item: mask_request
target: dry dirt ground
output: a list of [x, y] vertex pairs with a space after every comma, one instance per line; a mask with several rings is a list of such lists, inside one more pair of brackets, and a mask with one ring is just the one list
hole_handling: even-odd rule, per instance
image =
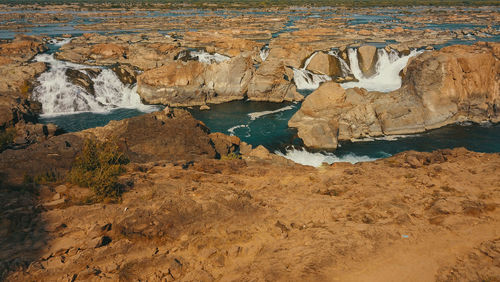
[[499, 281], [500, 273], [500, 171], [500, 154], [485, 154], [456, 149], [424, 153], [406, 152], [387, 159], [353, 165], [342, 163], [316, 168], [301, 166], [277, 157], [245, 157], [240, 160], [204, 160], [185, 165], [158, 162], [139, 165], [131, 164], [122, 180], [130, 186], [121, 203], [77, 204], [87, 190], [72, 186], [42, 187], [37, 196], [27, 192], [1, 191], [2, 220], [17, 221], [18, 230], [2, 230], [0, 257], [7, 281], [80, 281], [84, 280], [141, 281], [446, 281]]

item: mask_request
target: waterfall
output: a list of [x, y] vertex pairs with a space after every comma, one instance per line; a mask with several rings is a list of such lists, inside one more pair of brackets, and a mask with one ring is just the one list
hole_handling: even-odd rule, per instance
[[293, 68], [294, 77], [293, 78], [295, 84], [298, 90], [314, 90], [318, 88], [321, 83], [327, 81], [331, 80], [331, 77], [327, 75], [314, 74], [313, 72], [306, 70], [307, 67], [312, 59], [318, 52], [315, 52], [306, 60], [303, 67], [299, 69]]
[[95, 77], [89, 76], [94, 84], [95, 95], [89, 93], [83, 88], [73, 84], [67, 79], [66, 70], [69, 68], [89, 74], [85, 69], [90, 69], [87, 66], [56, 60], [52, 54], [41, 54], [36, 57], [34, 61], [44, 62], [49, 64], [49, 70], [38, 77], [38, 84], [33, 91], [33, 98], [42, 103], [42, 111], [45, 116], [65, 114], [80, 112], [107, 112], [116, 108], [133, 108], [147, 112], [155, 110], [156, 106], [149, 106], [142, 104], [140, 97], [136, 91], [136, 87], [129, 87], [123, 84], [112, 70], [101, 68], [99, 74]]
[[345, 77], [352, 74], [352, 72], [349, 66], [345, 60], [339, 56], [339, 51], [337, 50], [332, 50], [328, 52], [328, 54], [337, 58], [341, 65], [341, 67], [342, 75]]
[[190, 53], [191, 57], [196, 58], [201, 62], [207, 64], [218, 63], [226, 61], [230, 59], [230, 57], [216, 53], [212, 54], [208, 53], [204, 51], [191, 51]]
[[370, 91], [390, 92], [401, 87], [402, 80], [399, 74], [402, 69], [407, 65], [409, 59], [422, 53], [423, 51], [412, 50], [409, 55], [403, 56], [400, 57], [397, 52], [393, 50], [389, 53], [384, 49], [378, 49], [377, 53], [378, 57], [378, 60], [375, 67], [376, 73], [370, 77], [365, 77], [359, 67], [357, 49], [349, 48], [348, 53], [352, 73], [357, 80], [359, 81], [343, 83], [342, 87], [346, 89], [356, 87], [364, 88]]
[[266, 60], [269, 55], [270, 49], [266, 46], [264, 46], [260, 51], [260, 57], [263, 62]]

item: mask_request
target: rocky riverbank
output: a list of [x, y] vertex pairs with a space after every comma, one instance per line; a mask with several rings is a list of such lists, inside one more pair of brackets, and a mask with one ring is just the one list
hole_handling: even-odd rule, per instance
[[297, 128], [299, 136], [307, 147], [336, 149], [339, 140], [351, 140], [384, 135], [409, 134], [421, 132], [457, 122], [471, 121], [476, 122], [500, 122], [500, 87], [499, 83], [500, 65], [500, 43], [479, 43], [472, 46], [450, 46], [439, 51], [427, 52], [413, 59], [402, 72], [403, 78], [402, 87], [389, 93], [371, 92], [361, 88], [343, 89], [339, 84], [332, 82], [326, 83], [306, 98], [300, 109], [289, 121], [289, 126]]
[[[155, 5], [128, 12], [102, 4], [96, 12], [89, 5], [21, 6], [0, 4], [0, 36], [6, 30], [16, 35], [0, 43], [0, 280], [15, 281], [145, 280], [150, 281], [268, 281], [389, 281], [393, 280], [458, 281], [493, 281], [500, 276], [499, 204], [500, 154], [472, 152], [461, 148], [423, 152], [407, 151], [387, 158], [354, 164], [341, 162], [306, 167], [271, 152], [263, 146], [251, 146], [236, 137], [213, 131], [180, 106], [210, 110], [210, 105], [239, 100], [282, 103], [271, 110], [257, 107], [243, 114], [252, 123], [264, 116], [299, 109], [287, 124], [297, 131], [306, 147], [335, 150], [342, 141], [421, 132], [457, 122], [500, 122], [500, 43], [490, 42], [447, 46], [454, 42], [469, 43], [498, 36], [498, 9], [476, 8], [352, 9], [348, 7], [294, 7], [234, 10], [176, 9]], [[105, 113], [130, 108], [137, 110], [133, 117], [77, 132], [65, 133], [54, 124], [40, 124], [40, 114], [57, 115]], [[373, 91], [358, 87], [348, 87], [372, 78], [389, 79], [391, 84]], [[35, 33], [60, 26], [70, 35], [36, 36], [16, 34], [22, 31]], [[287, 130], [286, 118], [264, 130]], [[378, 77], [382, 65], [391, 67], [389, 77]], [[164, 110], [153, 112], [147, 104], [163, 104]], [[243, 128], [250, 130], [247, 123], [237, 123], [228, 132]], [[31, 8], [29, 17], [19, 7]], [[465, 20], [475, 27], [461, 26]]]

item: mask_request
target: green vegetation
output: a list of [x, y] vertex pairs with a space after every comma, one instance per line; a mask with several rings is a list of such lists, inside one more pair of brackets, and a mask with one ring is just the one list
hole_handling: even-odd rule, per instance
[[74, 184], [84, 187], [88, 187], [92, 189], [95, 196], [94, 201], [100, 201], [106, 199], [118, 199], [121, 195], [123, 191], [121, 186], [117, 181], [120, 174], [124, 172], [123, 165], [129, 162], [128, 158], [120, 150], [116, 143], [112, 142], [101, 142], [91, 139], [87, 139], [81, 152], [75, 161], [69, 175], [69, 181]]
[[221, 159], [224, 160], [230, 160], [241, 159], [241, 155], [238, 154], [234, 152], [232, 152], [226, 155], [221, 156]]
[[3, 129], [5, 130], [0, 129], [0, 152], [1, 152], [7, 148], [9, 144], [11, 144], [15, 138], [16, 132], [15, 128], [11, 127], [9, 128]]
[[200, 8], [204, 7], [209, 8], [253, 8], [272, 7], [295, 6], [335, 6], [358, 7], [393, 6], [478, 6], [491, 5], [498, 6], [500, 1], [496, 0], [109, 0], [105, 1], [99, 0], [46, 0], [42, 1], [32, 0], [4, 0], [3, 3], [14, 5], [15, 4], [38, 4], [42, 5], [63, 4], [68, 4], [93, 5], [97, 4], [111, 8], [123, 8], [132, 6], [153, 7], [153, 5], [160, 5], [164, 7], [195, 7]]

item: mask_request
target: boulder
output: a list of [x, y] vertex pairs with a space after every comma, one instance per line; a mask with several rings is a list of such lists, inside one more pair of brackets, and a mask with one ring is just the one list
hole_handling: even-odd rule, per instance
[[361, 70], [366, 77], [370, 77], [376, 73], [376, 69], [375, 68], [378, 56], [377, 55], [377, 48], [374, 46], [370, 46], [366, 45], [358, 48], [358, 58], [359, 66]]
[[126, 48], [122, 46], [112, 43], [101, 43], [93, 46], [92, 47], [90, 51], [90, 57], [93, 59], [118, 59], [124, 56], [126, 52]]
[[298, 44], [291, 44], [286, 46], [277, 46], [271, 45], [268, 57], [261, 64], [254, 74], [250, 82], [247, 95], [249, 100], [256, 101], [269, 101], [273, 102], [294, 101], [299, 101], [303, 100], [303, 96], [297, 92], [296, 86], [293, 82], [293, 68], [298, 68], [302, 67], [305, 61], [312, 53], [309, 48], [304, 47]]
[[138, 70], [130, 65], [128, 64], [122, 64], [118, 63], [111, 67], [111, 69], [117, 76], [122, 83], [126, 85], [132, 85], [136, 83], [137, 81], [136, 77], [138, 74]]
[[248, 85], [252, 77], [253, 69], [253, 62], [251, 57], [238, 56], [236, 57], [218, 64], [211, 64], [209, 66], [204, 74], [205, 86], [207, 94], [206, 102], [218, 104], [230, 101], [243, 99], [248, 87]]
[[341, 77], [343, 75], [340, 62], [337, 58], [324, 52], [317, 52], [314, 56], [310, 61], [306, 69], [314, 73], [319, 74], [331, 76]]
[[252, 58], [242, 55], [220, 63], [207, 65], [198, 61], [176, 61], [172, 63], [161, 67], [146, 71], [138, 77], [138, 93], [144, 101], [154, 104], [164, 104], [174, 106], [199, 106], [209, 103], [221, 103], [230, 101], [243, 99], [248, 87], [252, 74]]
[[172, 63], [161, 67], [146, 71], [142, 74], [138, 76], [138, 93], [145, 102], [153, 104], [162, 104], [174, 106], [185, 106], [202, 105], [206, 103], [205, 95], [201, 89], [204, 83], [203, 73], [207, 67], [202, 63], [197, 61], [190, 61], [184, 62], [180, 61], [176, 61]]
[[437, 51], [423, 53], [409, 62], [401, 89], [387, 93], [370, 92], [357, 88], [344, 90], [337, 84], [333, 82], [324, 83], [304, 101], [301, 108], [289, 121], [289, 126], [297, 128], [299, 136], [308, 147], [335, 149], [337, 141], [385, 135], [417, 133], [462, 121], [485, 122], [500, 122], [500, 83], [498, 78], [500, 71], [500, 62], [498, 58], [499, 43], [478, 43], [472, 46], [450, 46]]
[[11, 42], [0, 44], [0, 57], [9, 59], [15, 61], [21, 62], [25, 62], [30, 60], [37, 54], [48, 49], [43, 42], [42, 38], [34, 36], [19, 35]]
[[67, 70], [66, 68], [65, 74], [69, 82], [75, 85], [82, 87], [86, 92], [87, 93], [92, 95], [95, 96], [94, 82], [92, 80], [87, 74], [81, 71], [68, 68]]

